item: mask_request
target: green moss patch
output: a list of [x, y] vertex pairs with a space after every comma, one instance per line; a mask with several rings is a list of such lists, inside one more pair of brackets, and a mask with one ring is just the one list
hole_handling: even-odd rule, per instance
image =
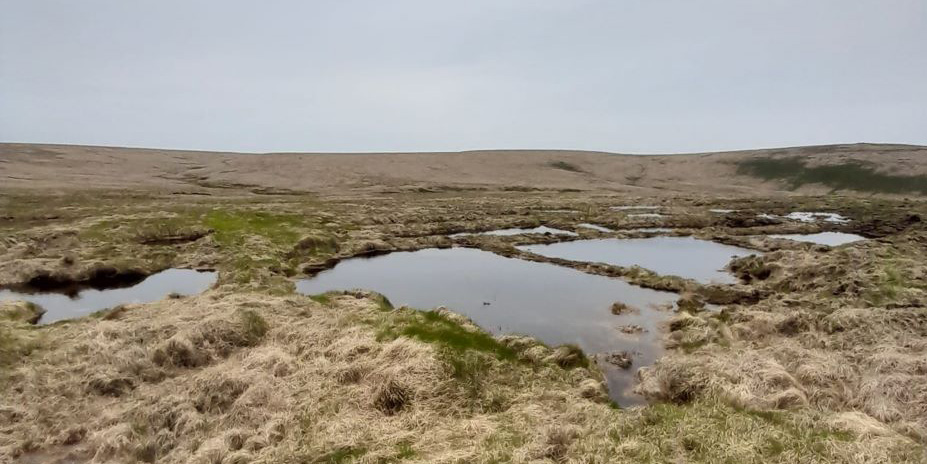
[[477, 351], [491, 354], [499, 359], [508, 360], [516, 359], [517, 353], [513, 350], [503, 345], [486, 332], [468, 330], [442, 313], [435, 311], [426, 311], [408, 310], [397, 316], [395, 320], [381, 328], [378, 337], [382, 339], [391, 339], [403, 336], [438, 345], [446, 349], [459, 353], [470, 351]]

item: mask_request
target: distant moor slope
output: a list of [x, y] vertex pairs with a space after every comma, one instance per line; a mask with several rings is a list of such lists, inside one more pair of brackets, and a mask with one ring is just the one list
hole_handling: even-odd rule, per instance
[[714, 153], [670, 155], [628, 155], [600, 152], [556, 150], [487, 150], [460, 152], [402, 153], [284, 153], [250, 154], [83, 146], [0, 143], [0, 183], [2, 187], [56, 189], [129, 188], [190, 191], [217, 189], [245, 189], [255, 191], [294, 191], [332, 193], [344, 191], [384, 191], [476, 189], [554, 189], [622, 191], [649, 195], [685, 193], [744, 194], [854, 192], [868, 194], [927, 195], [927, 146], [875, 144], [836, 145]]

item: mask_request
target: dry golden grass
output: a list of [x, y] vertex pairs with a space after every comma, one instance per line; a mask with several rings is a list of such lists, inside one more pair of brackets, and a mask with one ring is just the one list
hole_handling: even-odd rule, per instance
[[[0, 281], [7, 283], [45, 271], [78, 278], [101, 264], [154, 269], [169, 266], [216, 267], [222, 276], [218, 287], [203, 295], [121, 306], [96, 316], [36, 328], [26, 322], [20, 305], [0, 317], [0, 461], [145, 462], [433, 463], [794, 462], [924, 462], [927, 370], [924, 306], [927, 277], [923, 232], [912, 232], [829, 251], [789, 245], [752, 262], [755, 276], [722, 312], [707, 312], [696, 286], [680, 300], [684, 310], [669, 326], [666, 357], [642, 374], [640, 389], [657, 401], [643, 409], [617, 410], [607, 401], [599, 374], [574, 347], [549, 348], [523, 336], [490, 337], [464, 318], [445, 311], [426, 314], [406, 309], [394, 310], [374, 295], [355, 293], [312, 298], [292, 294], [292, 273], [358, 254], [452, 245], [445, 233], [544, 224], [572, 229], [581, 221], [618, 228], [640, 226], [608, 205], [655, 202], [648, 199], [528, 194], [494, 196], [443, 195], [319, 201], [296, 197], [197, 199], [142, 198], [127, 203], [102, 197], [103, 206], [70, 204], [49, 211], [62, 220], [36, 219], [30, 209], [9, 210], [15, 224], [0, 240]], [[786, 225], [729, 230], [696, 199], [661, 203], [673, 224], [706, 236], [733, 237], [729, 233], [785, 232]], [[765, 211], [795, 207], [811, 210], [831, 200], [797, 200], [740, 205]], [[520, 238], [479, 237], [464, 242], [505, 254]], [[679, 283], [639, 269], [634, 277], [658, 285]], [[735, 298], [753, 291], [771, 297], [754, 304]], [[213, 230], [209, 235], [186, 242], [185, 230]], [[185, 240], [144, 244], [146, 234]], [[556, 209], [577, 210], [575, 216], [542, 212]], [[855, 207], [874, 212], [883, 207], [875, 203]]]
[[[88, 318], [42, 327], [43, 344], [5, 372], [0, 387], [0, 412], [5, 420], [0, 437], [0, 459], [73, 458], [75, 462], [363, 462], [480, 463], [503, 462], [642, 462], [676, 460], [700, 462], [918, 462], [915, 442], [861, 412], [833, 417], [807, 410], [785, 414], [733, 407], [727, 397], [700, 395], [684, 405], [660, 404], [638, 410], [621, 411], [608, 405], [598, 374], [582, 366], [571, 349], [552, 350], [526, 337], [502, 337], [497, 343], [458, 351], [459, 337], [422, 342], [429, 327], [482, 338], [478, 328], [459, 316], [384, 309], [378, 299], [363, 294], [332, 295], [327, 306], [303, 297], [213, 291], [197, 297], [164, 300], [148, 305], [128, 305], [112, 319]], [[789, 378], [779, 373], [775, 387]]]
[[[725, 403], [752, 410], [819, 410], [831, 413], [834, 426], [858, 436], [881, 437], [901, 435], [923, 446], [927, 443], [927, 308], [923, 307], [927, 284], [924, 274], [927, 251], [923, 246], [924, 232], [912, 231], [883, 241], [861, 243], [835, 250], [777, 252], [766, 255], [762, 261], [781, 269], [756, 284], [776, 290], [771, 298], [750, 306], [729, 306], [719, 313], [679, 314], [670, 323], [669, 345], [681, 348], [677, 354], [663, 358], [654, 367], [643, 371], [639, 390], [653, 398], [681, 402], [702, 396], [721, 398]], [[893, 274], [890, 290], [886, 290], [886, 274]]]

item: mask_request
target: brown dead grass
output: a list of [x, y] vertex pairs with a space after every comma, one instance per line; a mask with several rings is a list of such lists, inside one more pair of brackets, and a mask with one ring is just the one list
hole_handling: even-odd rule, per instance
[[[380, 338], [376, 328], [409, 320], [408, 310], [384, 311], [377, 299], [360, 295], [334, 295], [327, 307], [304, 297], [212, 291], [201, 296], [132, 306], [114, 319], [89, 318], [43, 327], [47, 347], [18, 362], [0, 385], [0, 411], [7, 420], [0, 436], [0, 458], [71, 457], [78, 462], [440, 462], [645, 462], [683, 456], [691, 462], [794, 462], [914, 462], [918, 455], [912, 441], [876, 419], [858, 414], [833, 417], [804, 410], [782, 417], [756, 415], [705, 395], [688, 395], [685, 406], [659, 405], [623, 412], [608, 405], [598, 376], [574, 360], [574, 349], [551, 350], [526, 337], [504, 337], [503, 344], [519, 354], [509, 361], [478, 350], [460, 353], [477, 361], [463, 368], [441, 345], [404, 337]], [[792, 382], [782, 369], [757, 358], [755, 362], [774, 375], [769, 388]], [[464, 318], [462, 331], [476, 330]], [[463, 377], [461, 369], [477, 369]]]
[[[923, 246], [924, 232], [912, 231], [887, 241], [861, 243], [831, 251], [802, 252], [792, 251], [767, 254], [762, 261], [776, 266], [781, 270], [761, 284], [776, 289], [774, 296], [752, 306], [731, 306], [719, 313], [678, 314], [670, 323], [669, 346], [680, 348], [679, 353], [662, 359], [654, 367], [643, 371], [639, 391], [651, 397], [681, 403], [703, 396], [722, 398], [726, 403], [750, 410], [794, 410], [810, 408], [833, 412], [833, 422], [848, 432], [865, 436], [881, 436], [890, 430], [927, 445], [927, 310], [924, 306], [924, 267], [927, 251]], [[884, 290], [885, 265], [897, 270], [895, 291]]]
[[[62, 219], [35, 218], [30, 210], [9, 210], [17, 225], [0, 238], [0, 280], [7, 282], [48, 270], [72, 276], [125, 257], [134, 258], [125, 266], [216, 266], [223, 277], [218, 287], [203, 295], [119, 307], [98, 316], [38, 328], [19, 321], [0, 321], [0, 348], [11, 354], [0, 376], [0, 461], [18, 459], [44, 462], [71, 455], [75, 462], [479, 462], [811, 462], [924, 462], [924, 344], [924, 236], [913, 233], [832, 250], [785, 245], [757, 259], [751, 281], [721, 295], [732, 303], [719, 312], [704, 308], [705, 290], [637, 268], [629, 277], [643, 284], [688, 290], [667, 336], [668, 356], [642, 374], [641, 390], [659, 401], [643, 409], [620, 411], [608, 404], [599, 375], [578, 350], [568, 347], [550, 349], [527, 337], [507, 336], [497, 340], [512, 356], [472, 349], [456, 350], [402, 324], [429, 322], [410, 310], [388, 311], [382, 301], [363, 293], [325, 296], [323, 304], [292, 294], [291, 272], [308, 267], [323, 268], [340, 259], [358, 254], [452, 245], [444, 233], [543, 224], [572, 229], [581, 221], [622, 229], [641, 225], [608, 209], [613, 204], [656, 203], [649, 199], [516, 193], [497, 195], [450, 194], [335, 200], [321, 204], [294, 197], [204, 200], [184, 213], [164, 213], [178, 202], [150, 197], [130, 204], [102, 197], [107, 209], [72, 203], [48, 212]], [[689, 210], [708, 207], [696, 200], [661, 202], [672, 226], [691, 228], [703, 236], [785, 231], [786, 225], [762, 225], [748, 230], [726, 229], [723, 219]], [[108, 229], [119, 222], [202, 221], [215, 232], [192, 242], [143, 244], [132, 227]], [[505, 253], [522, 238], [470, 238], [457, 242]], [[775, 212], [800, 202], [807, 211], [831, 200], [795, 200], [745, 205]], [[451, 313], [440, 312], [443, 321], [460, 325], [459, 333], [478, 333], [474, 325]], [[579, 211], [574, 217], [542, 213], [555, 208]], [[582, 270], [612, 275], [614, 268]]]

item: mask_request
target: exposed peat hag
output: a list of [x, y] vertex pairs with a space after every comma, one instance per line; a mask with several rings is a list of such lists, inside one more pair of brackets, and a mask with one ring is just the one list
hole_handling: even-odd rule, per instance
[[[149, 276], [137, 276], [132, 282], [122, 279], [106, 282], [94, 280], [92, 285], [83, 282], [81, 286], [63, 286], [39, 285], [19, 286], [14, 289], [0, 289], [0, 300], [17, 300], [28, 301], [38, 305], [46, 311], [38, 322], [42, 324], [83, 316], [104, 309], [123, 304], [153, 302], [172, 294], [191, 295], [204, 291], [216, 281], [218, 273], [185, 269], [168, 269]], [[40, 284], [47, 283], [41, 280]]]
[[143, 281], [149, 274], [143, 271], [134, 269], [127, 269], [121, 270], [114, 267], [102, 266], [94, 268], [85, 275], [77, 278], [72, 276], [55, 274], [48, 272], [39, 272], [23, 283], [8, 286], [11, 289], [25, 293], [55, 292], [70, 295], [75, 295], [82, 290], [89, 289], [107, 289], [131, 287]]
[[[426, 309], [443, 306], [468, 317], [492, 334], [524, 334], [532, 336], [549, 345], [576, 344], [590, 355], [626, 352], [631, 354], [631, 368], [626, 368], [600, 361], [607, 380], [611, 397], [622, 406], [641, 404], [644, 400], [631, 392], [637, 368], [652, 364], [662, 353], [659, 324], [667, 318], [678, 295], [634, 286], [622, 280], [589, 274], [551, 264], [525, 261], [471, 248], [452, 248], [399, 252], [373, 258], [344, 260], [332, 269], [321, 272], [313, 278], [297, 281], [297, 291], [306, 294], [319, 294], [327, 291], [363, 288], [385, 294], [394, 304]], [[621, 333], [620, 326], [641, 326], [642, 331], [634, 334]], [[630, 309], [617, 316], [610, 309], [618, 301]]]
[[640, 266], [662, 275], [669, 275], [692, 279], [701, 283], [736, 283], [736, 278], [723, 269], [731, 259], [757, 253], [747, 249], [689, 237], [650, 237], [652, 238], [579, 240], [545, 245], [525, 245], [516, 247], [520, 250], [550, 257], [587, 262], [599, 262], [619, 266]]

